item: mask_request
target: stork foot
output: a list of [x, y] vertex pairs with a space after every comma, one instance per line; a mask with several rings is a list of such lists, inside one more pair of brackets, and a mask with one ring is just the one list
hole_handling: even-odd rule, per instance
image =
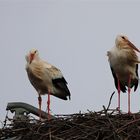
[[116, 110], [119, 111], [120, 111], [120, 107], [117, 107]]
[[133, 113], [130, 111], [128, 111], [128, 115], [131, 115]]
[[120, 107], [117, 107], [116, 110], [117, 110], [120, 115], [121, 113]]

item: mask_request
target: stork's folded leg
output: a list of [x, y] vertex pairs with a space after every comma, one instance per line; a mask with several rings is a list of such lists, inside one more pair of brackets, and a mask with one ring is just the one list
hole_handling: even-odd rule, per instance
[[131, 114], [130, 107], [130, 97], [131, 85], [130, 87], [131, 83], [131, 75], [129, 75], [128, 82], [128, 114]]
[[118, 77], [117, 76], [118, 84], [118, 108], [117, 108], [120, 112], [120, 81]]
[[41, 121], [41, 111], [42, 99], [40, 95], [40, 93], [38, 97], [39, 110], [39, 117]]
[[48, 91], [48, 99], [47, 104], [48, 116], [48, 120], [50, 120], [50, 91]]

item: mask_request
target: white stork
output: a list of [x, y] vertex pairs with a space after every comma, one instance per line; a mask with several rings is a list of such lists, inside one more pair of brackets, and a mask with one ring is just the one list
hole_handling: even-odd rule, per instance
[[114, 78], [115, 85], [118, 91], [118, 108], [120, 111], [120, 91], [125, 92], [126, 92], [126, 85], [128, 88], [128, 113], [132, 113], [130, 111], [130, 91], [133, 86], [135, 92], [138, 86], [138, 79], [139, 81], [138, 72], [138, 63], [140, 63], [140, 62], [138, 59], [138, 57], [135, 51], [140, 52], [140, 50], [135, 47], [134, 44], [131, 43], [126, 36], [122, 35], [118, 35], [116, 38], [115, 42], [115, 46], [109, 51], [107, 53], [108, 58], [110, 65], [110, 69], [111, 67], [112, 74]]
[[70, 100], [70, 92], [67, 86], [67, 83], [60, 70], [54, 66], [50, 64], [49, 63], [44, 61], [39, 57], [39, 53], [38, 50], [34, 49], [33, 49], [29, 51], [29, 52], [26, 56], [26, 62], [27, 60], [26, 69], [28, 76], [28, 77], [31, 83], [36, 90], [38, 94], [38, 98], [40, 114], [40, 120], [41, 118], [41, 106], [42, 102], [41, 95], [48, 94], [48, 100], [47, 104], [48, 114], [48, 119], [50, 119], [50, 95], [52, 95], [64, 100], [67, 100], [67, 96], [68, 96]]

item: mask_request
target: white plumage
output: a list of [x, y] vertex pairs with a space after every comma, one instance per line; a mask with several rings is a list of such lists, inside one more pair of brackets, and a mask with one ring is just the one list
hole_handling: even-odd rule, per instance
[[26, 56], [27, 63], [26, 65], [26, 69], [29, 79], [31, 83], [37, 91], [40, 99], [42, 97], [39, 95], [50, 94], [66, 101], [68, 96], [70, 100], [70, 92], [67, 86], [67, 83], [60, 70], [54, 66], [45, 61], [44, 61], [39, 57], [39, 53], [38, 50], [34, 49], [32, 49]]
[[126, 85], [128, 88], [128, 113], [130, 113], [130, 90], [133, 86], [134, 87], [134, 91], [137, 89], [138, 85], [138, 78], [139, 80], [138, 73], [138, 63], [140, 63], [138, 59], [138, 57], [135, 51], [140, 52], [134, 45], [134, 44], [131, 43], [126, 36], [122, 35], [118, 35], [116, 38], [115, 43], [115, 47], [114, 47], [109, 51], [107, 52], [108, 58], [110, 65], [110, 69], [111, 67], [112, 74], [114, 78], [115, 85], [118, 90], [118, 108], [120, 108], [120, 91], [125, 92], [126, 92]]

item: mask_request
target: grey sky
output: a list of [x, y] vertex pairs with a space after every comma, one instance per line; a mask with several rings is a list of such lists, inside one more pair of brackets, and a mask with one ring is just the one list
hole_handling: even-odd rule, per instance
[[[37, 94], [35, 90], [31, 85], [27, 77], [25, 69], [25, 54], [32, 48], [36, 48], [39, 50], [41, 58], [49, 62], [59, 68], [62, 72], [68, 83], [69, 88], [71, 92], [71, 101], [64, 101], [54, 97], [51, 97], [51, 109], [54, 114], [73, 113], [81, 111], [86, 113], [87, 109], [97, 111], [102, 109], [102, 105], [107, 105], [111, 94], [114, 90], [116, 91], [107, 58], [106, 53], [114, 44], [115, 36], [121, 33], [127, 35], [130, 40], [138, 47], [140, 48], [140, 21], [139, 17], [140, 9], [140, 2], [135, 0], [95, 0], [97, 1], [91, 0], [0, 0], [0, 44], [1, 52], [0, 50], [1, 70], [0, 75], [1, 79], [0, 81], [1, 85], [0, 87], [1, 91], [0, 106], [0, 120], [4, 119], [6, 113], [5, 109], [8, 102], [20, 101], [25, 102], [38, 107]], [[132, 91], [132, 104], [131, 106], [132, 112], [136, 112], [140, 110], [140, 91], [139, 87], [137, 91], [134, 95]], [[127, 94], [121, 94], [121, 108], [123, 111], [127, 111]], [[116, 108], [117, 104], [117, 91], [113, 98], [111, 106], [112, 108]], [[43, 100], [43, 109], [46, 110], [46, 106], [47, 96], [42, 96]]]

